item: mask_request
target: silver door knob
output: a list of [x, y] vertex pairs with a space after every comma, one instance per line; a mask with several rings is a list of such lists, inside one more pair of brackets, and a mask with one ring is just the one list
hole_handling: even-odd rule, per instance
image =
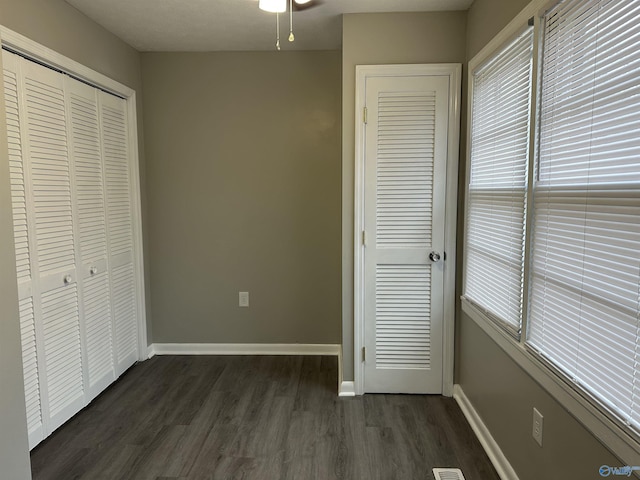
[[439, 261], [441, 257], [439, 253], [437, 252], [431, 252], [429, 255], [429, 259], [434, 263]]
[[98, 272], [98, 271], [97, 267], [93, 266], [91, 267], [90, 268], [90, 274], [93, 275], [97, 274]]
[[63, 279], [64, 284], [67, 285], [71, 283], [72, 281], [72, 276], [70, 275], [65, 275]]

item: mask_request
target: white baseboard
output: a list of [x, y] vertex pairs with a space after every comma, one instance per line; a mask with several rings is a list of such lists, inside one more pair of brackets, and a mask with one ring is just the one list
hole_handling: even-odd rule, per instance
[[150, 346], [150, 350], [153, 355], [317, 355], [338, 356], [341, 349], [341, 345], [331, 344], [244, 344], [214, 343], [190, 344], [192, 343], [155, 343]]
[[457, 402], [496, 470], [501, 480], [519, 480], [517, 475], [490, 432], [465, 394], [460, 385], [456, 384], [453, 390], [453, 397]]
[[339, 386], [339, 396], [342, 397], [351, 397], [355, 396], [355, 386], [353, 381], [342, 381]]
[[147, 350], [147, 359], [149, 359], [153, 357], [156, 353], [154, 348], [154, 344], [150, 344], [152, 345], [148, 345]]

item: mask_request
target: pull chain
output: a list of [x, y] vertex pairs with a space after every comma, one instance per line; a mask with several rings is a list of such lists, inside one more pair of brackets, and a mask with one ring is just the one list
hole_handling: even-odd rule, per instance
[[288, 39], [289, 42], [293, 42], [295, 39], [293, 32], [293, 0], [290, 0], [289, 4], [290, 22], [290, 33]]
[[279, 52], [280, 50], [280, 37], [279, 33], [280, 29], [279, 18], [279, 13], [276, 12], [276, 48]]

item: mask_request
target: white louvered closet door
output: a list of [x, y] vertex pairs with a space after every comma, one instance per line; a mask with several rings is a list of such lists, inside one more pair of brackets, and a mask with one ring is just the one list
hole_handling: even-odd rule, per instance
[[46, 432], [52, 431], [67, 420], [84, 406], [84, 389], [80, 331], [80, 317], [75, 255], [72, 184], [70, 167], [63, 76], [56, 72], [24, 59], [19, 59], [22, 76], [22, 104], [21, 114], [26, 169], [31, 187], [31, 204], [28, 214], [34, 239], [31, 257], [32, 272], [38, 279], [38, 289], [34, 304], [39, 343], [40, 383]]
[[88, 403], [115, 379], [111, 306], [110, 301], [110, 278], [107, 259], [107, 226], [100, 126], [100, 115], [97, 89], [69, 77], [65, 77], [70, 140], [69, 145], [73, 165], [75, 193], [77, 242], [76, 248], [79, 261], [79, 280], [81, 295], [82, 330], [84, 342], [85, 383]]
[[134, 227], [139, 220], [129, 150], [126, 100], [108, 94], [63, 74], [3, 50], [2, 54], [18, 289], [26, 405], [30, 448], [35, 446], [86, 405], [138, 359], [139, 277], [135, 268]]
[[365, 137], [365, 184], [364, 215], [366, 236], [365, 257], [364, 328], [365, 344], [364, 392], [397, 393], [442, 393], [443, 260], [430, 261], [431, 251], [443, 256], [449, 86], [449, 76], [409, 76], [404, 77], [373, 77], [366, 80], [366, 103], [368, 115]]
[[19, 300], [23, 366], [29, 444], [31, 448], [44, 438], [39, 369], [36, 338], [35, 311], [31, 262], [32, 258], [32, 235], [29, 230], [28, 210], [32, 209], [29, 198], [29, 189], [22, 142], [23, 136], [20, 112], [21, 99], [19, 93], [19, 57], [3, 50], [4, 81], [11, 189], [13, 212], [13, 220]]
[[122, 99], [100, 92], [99, 97], [106, 193], [108, 244], [111, 286], [111, 304], [114, 321], [114, 348], [117, 377], [138, 360], [138, 338], [137, 299], [135, 273], [132, 190], [130, 166], [128, 155], [127, 117], [126, 102]]

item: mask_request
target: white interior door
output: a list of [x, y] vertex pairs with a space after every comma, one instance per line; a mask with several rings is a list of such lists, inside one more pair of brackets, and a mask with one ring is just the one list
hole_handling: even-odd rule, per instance
[[108, 246], [111, 289], [111, 298], [114, 332], [115, 373], [118, 377], [139, 359], [138, 344], [137, 290], [136, 286], [134, 248], [134, 222], [131, 181], [130, 162], [128, 156], [128, 145], [126, 101], [100, 91], [99, 100], [105, 180]]
[[38, 281], [34, 288], [34, 307], [40, 383], [45, 431], [53, 431], [84, 406], [84, 389], [80, 326], [79, 298], [76, 267], [71, 170], [69, 156], [63, 75], [33, 62], [19, 59], [22, 76], [21, 128], [25, 157], [25, 169], [31, 192], [28, 211], [32, 242], [31, 269]]
[[22, 349], [23, 369], [29, 444], [31, 448], [44, 439], [44, 426], [36, 336], [35, 303], [33, 288], [32, 253], [35, 249], [34, 238], [30, 231], [28, 216], [32, 208], [23, 147], [24, 126], [21, 120], [20, 109], [22, 104], [19, 87], [20, 79], [18, 74], [19, 64], [19, 57], [3, 50], [4, 82], [10, 174], [13, 215], [14, 239], [15, 243]]
[[372, 77], [366, 79], [366, 119], [364, 148], [364, 391], [384, 393], [442, 393], [443, 365], [443, 265], [444, 261], [446, 176], [449, 114], [449, 75]]
[[87, 404], [115, 380], [111, 307], [110, 302], [110, 278], [107, 259], [107, 230], [103, 165], [102, 158], [100, 118], [98, 100], [98, 90], [66, 75], [64, 79], [67, 98], [67, 107], [69, 123], [69, 146], [74, 176], [74, 204], [77, 208], [76, 223], [77, 239], [76, 246], [79, 269], [79, 282], [81, 293], [81, 309], [82, 316], [81, 329], [83, 336], [83, 356]]

